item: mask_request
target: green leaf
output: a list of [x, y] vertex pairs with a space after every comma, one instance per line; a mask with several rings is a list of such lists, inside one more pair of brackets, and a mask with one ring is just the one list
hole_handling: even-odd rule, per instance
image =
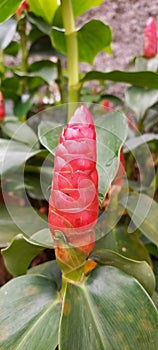
[[16, 11], [22, 1], [23, 0], [1, 0], [0, 3], [0, 22], [4, 22], [7, 18], [11, 17]]
[[151, 268], [147, 262], [143, 261], [136, 261], [125, 257], [113, 251], [106, 249], [102, 249], [98, 250], [94, 250], [90, 255], [89, 259], [95, 261], [101, 265], [105, 265], [117, 267], [117, 268], [131, 276], [132, 276], [137, 279], [142, 286], [146, 289], [151, 297], [153, 293], [155, 288], [155, 279], [154, 274]]
[[23, 76], [30, 77], [37, 77], [41, 78], [46, 82], [49, 84], [52, 84], [53, 82], [57, 77], [57, 73], [56, 64], [53, 62], [48, 60], [44, 60], [42, 61], [37, 61], [33, 63], [29, 66], [29, 72], [27, 73], [16, 70], [15, 72], [18, 76], [25, 77]]
[[156, 56], [150, 59], [146, 59], [145, 57], [139, 56], [135, 58], [135, 62], [136, 70], [140, 70], [140, 71], [144, 70], [157, 72], [158, 68], [158, 55], [156, 55]]
[[96, 350], [117, 350], [124, 349], [155, 350], [157, 345], [158, 314], [152, 301], [140, 284], [133, 278], [128, 276], [116, 268], [108, 266], [104, 267], [95, 268], [85, 281], [77, 285], [68, 283], [65, 294], [63, 311], [62, 314], [59, 345], [61, 350], [65, 350], [69, 349], [74, 350], [91, 350], [92, 348]]
[[26, 161], [33, 156], [39, 153], [40, 151], [41, 150], [36, 150], [31, 148], [31, 146], [12, 140], [10, 140], [0, 139], [0, 175], [17, 170], [18, 167], [25, 164]]
[[56, 260], [52, 260], [54, 261], [48, 261], [39, 265], [34, 266], [30, 268], [27, 272], [27, 274], [39, 274], [47, 277], [52, 279], [56, 282], [58, 290], [62, 289], [61, 288], [62, 282], [62, 274], [60, 269], [57, 263], [56, 264]]
[[29, 22], [34, 25], [43, 33], [47, 35], [51, 34], [50, 33], [51, 27], [51, 25], [50, 25], [43, 20], [42, 18], [38, 17], [37, 17], [32, 13], [27, 13], [27, 17]]
[[34, 233], [34, 234], [30, 236], [29, 240], [30, 240], [38, 244], [44, 246], [42, 247], [53, 249], [54, 247], [54, 243], [52, 235], [49, 229], [50, 228], [45, 228], [39, 231]]
[[146, 134], [128, 139], [126, 142], [124, 151], [127, 152], [133, 150], [138, 147], [144, 144], [145, 143], [155, 140], [158, 140], [158, 135], [153, 133], [146, 133]]
[[16, 57], [19, 51], [20, 46], [18, 42], [14, 41], [12, 41], [4, 50], [4, 54], [6, 55], [10, 55]]
[[[22, 207], [22, 208], [14, 206], [10, 206], [8, 207], [9, 211], [9, 214], [7, 210], [4, 206], [0, 206], [0, 247], [4, 247], [9, 244], [12, 238], [16, 235], [20, 233], [24, 233], [28, 236], [32, 236], [32, 239], [36, 241], [36, 237], [37, 237], [37, 243], [39, 243], [38, 240], [38, 233], [34, 238], [33, 234], [40, 230], [41, 230], [47, 227], [47, 225], [46, 216], [38, 213], [31, 207]], [[45, 239], [45, 233], [43, 233], [43, 242]], [[47, 237], [46, 240], [47, 242]]]
[[16, 77], [6, 78], [4, 79], [6, 80], [3, 80], [1, 85], [2, 91], [4, 95], [5, 98], [8, 99], [13, 99], [13, 101], [17, 99], [18, 92], [19, 86], [19, 82], [20, 84], [19, 78], [15, 76]]
[[[95, 57], [100, 51], [104, 49], [108, 46], [110, 45], [112, 38], [110, 27], [99, 20], [93, 19], [87, 23], [82, 26], [77, 32], [78, 41], [79, 57], [79, 61], [83, 61], [92, 64]], [[66, 45], [66, 41], [64, 33], [65, 32], [61, 29], [54, 27], [51, 32], [51, 36], [52, 42], [56, 49], [64, 54], [68, 53], [67, 52]], [[72, 35], [74, 34], [69, 34]]]
[[124, 224], [124, 226], [117, 226], [112, 230], [106, 234], [106, 227], [107, 225], [105, 221], [105, 225], [103, 222], [102, 227], [104, 236], [95, 242], [94, 251], [99, 250], [104, 248], [112, 250], [132, 260], [145, 261], [151, 266], [152, 265], [150, 257], [147, 249], [140, 239], [139, 237], [140, 233], [139, 231], [130, 234], [127, 232], [127, 228]]
[[38, 129], [38, 136], [41, 143], [44, 146], [55, 156], [55, 150], [59, 142], [59, 138], [61, 134], [64, 127], [64, 125], [58, 125], [52, 122], [44, 122], [44, 121], [40, 123]]
[[29, 95], [25, 102], [21, 100], [17, 100], [19, 101], [14, 105], [14, 115], [20, 118], [26, 117], [27, 114], [30, 110], [33, 104], [34, 97], [33, 93], [30, 97]]
[[107, 80], [115, 82], [123, 82], [128, 84], [135, 85], [140, 87], [144, 87], [152, 89], [158, 89], [158, 73], [144, 71], [138, 72], [127, 72], [116, 70], [110, 72], [92, 71], [88, 72], [81, 80], [81, 84], [82, 83], [93, 80]]
[[157, 216], [158, 208], [158, 204], [153, 199], [146, 195], [142, 193], [133, 193], [128, 196], [128, 200], [127, 202], [127, 198], [123, 197], [120, 199], [121, 203], [121, 204], [125, 206], [131, 218], [131, 223], [128, 229], [130, 233], [133, 229], [132, 228], [132, 221], [136, 227], [151, 241], [157, 245], [158, 245], [158, 214]]
[[[0, 50], [4, 50], [12, 41], [16, 31], [16, 20], [12, 19], [10, 19], [5, 22], [1, 24], [0, 25]], [[1, 7], [1, 3], [0, 5]]]
[[103, 0], [89, 0], [83, 1], [85, 0], [76, 1], [78, 0], [72, 0], [73, 12], [75, 17], [77, 17], [81, 15], [93, 7], [99, 6], [99, 5], [103, 3]]
[[148, 109], [157, 102], [158, 102], [158, 92], [157, 90], [153, 91], [155, 90], [143, 89], [138, 87], [132, 86], [127, 89], [125, 93], [125, 99], [127, 106], [131, 108], [136, 114], [136, 115], [138, 118], [139, 119], [143, 117]]
[[31, 148], [38, 149], [39, 147], [38, 139], [36, 135], [29, 125], [25, 124], [27, 123], [23, 123], [17, 120], [17, 118], [11, 117], [6, 117], [2, 125], [2, 129], [5, 134], [14, 140], [21, 142], [25, 144], [30, 145]]
[[56, 10], [57, 10], [58, 6], [58, 1], [56, 0], [28, 0], [29, 7], [30, 11], [37, 15], [38, 16], [42, 17], [44, 20], [50, 24], [51, 24]]
[[40, 275], [25, 275], [12, 280], [0, 289], [0, 307], [1, 311], [0, 320], [0, 347], [4, 350], [10, 349], [25, 350], [31, 349], [32, 350], [40, 350], [45, 349], [50, 350], [54, 350], [58, 343], [58, 330], [61, 311], [61, 302], [59, 298], [56, 284], [54, 280]]
[[21, 234], [16, 235], [10, 244], [7, 248], [1, 250], [5, 265], [8, 271], [15, 277], [20, 275], [25, 274], [31, 262], [34, 258], [37, 255], [45, 248], [42, 246], [40, 246], [34, 243], [29, 241], [26, 237]]
[[105, 196], [108, 189], [117, 172], [118, 166], [119, 165], [120, 149], [124, 142], [127, 136], [128, 128], [126, 118], [124, 114], [119, 111], [114, 111], [116, 112], [111, 112], [96, 119], [95, 123], [97, 138], [97, 166], [99, 177], [99, 193]]

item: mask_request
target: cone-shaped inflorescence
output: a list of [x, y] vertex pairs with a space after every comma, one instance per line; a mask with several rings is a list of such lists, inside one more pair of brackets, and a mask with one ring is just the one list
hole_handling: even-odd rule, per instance
[[150, 58], [154, 57], [157, 53], [157, 38], [156, 25], [156, 21], [154, 18], [150, 17], [149, 17], [147, 21], [146, 26], [144, 32], [144, 57], [149, 58]]
[[55, 240], [56, 252], [61, 261], [63, 260], [65, 254], [61, 248], [60, 241], [58, 244], [57, 232], [61, 231], [69, 246], [81, 251], [85, 254], [85, 258], [90, 253], [94, 245], [95, 237], [95, 233], [94, 231], [98, 215], [98, 176], [96, 168], [96, 135], [93, 120], [91, 115], [87, 108], [82, 104], [76, 111], [62, 133], [56, 151], [54, 163], [54, 170], [51, 193], [49, 205], [49, 226]]

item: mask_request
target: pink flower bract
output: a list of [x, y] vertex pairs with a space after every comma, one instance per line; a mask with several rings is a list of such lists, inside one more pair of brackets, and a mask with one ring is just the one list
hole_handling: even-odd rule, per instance
[[54, 172], [51, 192], [49, 204], [49, 227], [55, 239], [55, 231], [58, 230], [64, 234], [67, 240], [71, 245], [80, 249], [89, 254], [93, 247], [95, 239], [94, 229], [97, 221], [98, 213], [98, 174], [96, 168], [96, 136], [95, 129], [92, 117], [87, 108], [83, 105], [77, 108], [77, 109], [69, 122], [61, 134], [59, 143], [56, 150], [54, 165]]
[[144, 57], [149, 58], [150, 58], [154, 57], [157, 53], [157, 38], [156, 25], [156, 21], [153, 17], [149, 17], [149, 18], [147, 21], [146, 26], [144, 32]]

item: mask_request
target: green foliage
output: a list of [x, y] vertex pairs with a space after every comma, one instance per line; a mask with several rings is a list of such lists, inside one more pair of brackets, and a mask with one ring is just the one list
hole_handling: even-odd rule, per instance
[[1, 0], [0, 3], [0, 22], [3, 22], [4, 21], [13, 15], [17, 9], [21, 2], [21, 0]]

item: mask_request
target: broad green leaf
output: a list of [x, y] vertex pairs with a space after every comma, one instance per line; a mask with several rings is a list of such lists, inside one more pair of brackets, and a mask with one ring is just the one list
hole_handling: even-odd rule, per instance
[[152, 266], [151, 260], [148, 251], [146, 247], [142, 242], [139, 237], [141, 231], [137, 231], [131, 234], [130, 234], [126, 231], [128, 230], [127, 226], [117, 226], [107, 234], [106, 233], [106, 228], [107, 224], [106, 222], [102, 224], [102, 228], [104, 236], [95, 242], [94, 251], [99, 250], [104, 248], [109, 249], [115, 251], [123, 256], [133, 260], [144, 261], [148, 262], [149, 265]]
[[[142, 193], [133, 193], [129, 195], [128, 200], [124, 197], [120, 199], [121, 203], [121, 204], [125, 206], [131, 218], [131, 223], [133, 222], [136, 227], [137, 228], [151, 241], [157, 245], [158, 245], [158, 214], [157, 216], [158, 208], [158, 203], [148, 196]], [[132, 230], [132, 225], [130, 225], [128, 229], [130, 233]]]
[[18, 42], [14, 41], [12, 41], [4, 50], [4, 54], [6, 55], [10, 55], [16, 57], [19, 51], [20, 46]]
[[114, 111], [116, 112], [111, 112], [104, 115], [96, 119], [95, 124], [96, 131], [97, 137], [97, 166], [99, 177], [99, 193], [105, 196], [108, 189], [117, 172], [118, 166], [119, 165], [120, 149], [124, 142], [127, 136], [128, 127], [126, 119], [123, 113], [118, 111]]
[[[28, 236], [32, 236], [35, 232], [36, 233], [40, 230], [47, 228], [46, 216], [38, 213], [30, 207], [24, 207], [22, 208], [14, 206], [9, 206], [9, 214], [7, 210], [4, 206], [0, 206], [0, 247], [4, 247], [8, 245], [13, 237], [20, 233], [24, 233]], [[43, 242], [45, 239], [45, 233], [43, 233]], [[32, 239], [36, 241], [36, 235], [34, 239], [34, 236]]]
[[149, 108], [157, 102], [158, 102], [158, 91], [156, 90], [143, 89], [138, 87], [132, 86], [127, 89], [125, 93], [125, 99], [127, 106], [131, 108], [136, 114], [136, 115], [138, 118], [139, 119], [143, 117]]
[[33, 156], [39, 153], [41, 151], [39, 150], [32, 149], [32, 147], [28, 145], [12, 140], [10, 140], [0, 139], [0, 175], [17, 170], [18, 167], [25, 164], [26, 161]]
[[[0, 50], [4, 50], [12, 41], [16, 31], [16, 20], [12, 19], [10, 19], [5, 22], [1, 24], [0, 25]], [[1, 7], [1, 3], [0, 5]], [[1, 13], [1, 9], [0, 11]], [[1, 18], [1, 14], [0, 16]]]
[[53, 62], [48, 60], [45, 60], [41, 61], [37, 61], [33, 63], [29, 66], [29, 71], [30, 72], [26, 73], [16, 70], [15, 72], [18, 76], [22, 77], [26, 76], [27, 77], [37, 77], [41, 78], [46, 82], [49, 84], [53, 84], [52, 83], [57, 77], [57, 73], [56, 64]]
[[140, 136], [134, 137], [127, 140], [125, 146], [125, 150], [123, 151], [127, 152], [132, 150], [140, 146], [145, 143], [155, 140], [158, 140], [158, 135], [153, 133], [148, 133], [144, 134]]
[[52, 45], [51, 41], [49, 37], [45, 35], [43, 35], [43, 36], [39, 38], [35, 41], [33, 43], [30, 48], [29, 53], [29, 55], [44, 55], [44, 57], [49, 56], [47, 57], [53, 56], [61, 58], [65, 57], [55, 49]]
[[17, 94], [16, 96], [15, 91], [16, 91], [18, 95], [19, 84], [20, 82], [18, 77], [16, 76], [13, 77], [5, 78], [5, 80], [3, 80], [1, 85], [2, 91], [4, 95], [5, 98], [8, 99], [13, 99], [13, 101], [17, 99]]
[[27, 114], [31, 108], [33, 104], [34, 97], [33, 93], [30, 97], [29, 95], [25, 102], [21, 100], [17, 100], [19, 101], [14, 105], [14, 115], [20, 118], [22, 118], [26, 117]]
[[39, 139], [42, 145], [45, 146], [55, 157], [55, 150], [59, 142], [59, 138], [61, 134], [64, 127], [64, 125], [56, 124], [52, 122], [44, 122], [44, 121], [40, 123], [38, 129], [38, 133]]
[[11, 138], [16, 141], [22, 142], [22, 143], [26, 144], [35, 149], [37, 149], [39, 148], [38, 139], [36, 135], [29, 125], [25, 124], [27, 123], [23, 123], [17, 120], [17, 118], [11, 117], [6, 117], [2, 125], [2, 129], [5, 134]]
[[40, 17], [37, 16], [37, 18], [33, 13], [29, 13], [28, 12], [27, 17], [30, 23], [34, 25], [43, 33], [47, 35], [51, 34], [50, 33], [51, 27], [52, 26], [44, 21], [46, 20], [44, 20]]
[[81, 15], [85, 12], [93, 7], [99, 6], [99, 5], [103, 3], [103, 0], [85, 0], [87, 1], [82, 0], [78, 1], [76, 0], [72, 0], [72, 4], [73, 8], [74, 16], [77, 17]]
[[5, 265], [8, 271], [15, 277], [26, 273], [29, 266], [31, 262], [37, 254], [38, 255], [43, 249], [44, 251], [44, 247], [31, 242], [24, 236], [21, 234], [16, 235], [7, 248], [1, 250]]
[[56, 264], [56, 260], [52, 260], [54, 261], [48, 261], [39, 265], [34, 266], [30, 268], [27, 272], [27, 274], [39, 274], [47, 277], [52, 279], [56, 282], [58, 290], [62, 289], [61, 288], [62, 282], [62, 274], [60, 269], [57, 263]]
[[22, 1], [23, 0], [1, 0], [0, 3], [0, 22], [4, 22], [7, 18], [11, 17], [16, 11]]
[[[111, 31], [109, 26], [98, 20], [92, 19], [92, 20], [82, 26], [77, 32], [78, 44], [79, 56], [79, 60], [82, 61], [89, 62], [87, 63], [92, 64], [95, 57], [100, 51], [104, 49], [111, 44], [112, 36]], [[67, 53], [66, 45], [66, 41], [64, 33], [65, 32], [61, 29], [54, 27], [51, 32], [51, 36], [52, 42], [55, 48], [62, 53], [65, 54]]]
[[54, 243], [52, 235], [49, 229], [50, 228], [45, 228], [39, 231], [34, 233], [34, 234], [30, 236], [29, 240], [30, 240], [38, 244], [44, 246], [42, 247], [53, 249], [54, 247]]
[[81, 83], [82, 83], [93, 80], [97, 80], [101, 81], [107, 80], [115, 82], [122, 82], [140, 87], [144, 87], [152, 89], [158, 89], [158, 73], [144, 71], [138, 72], [128, 72], [116, 70], [108, 72], [95, 71], [91, 71], [85, 74], [85, 76], [81, 79]]
[[42, 17], [44, 20], [50, 24], [51, 24], [56, 10], [57, 10], [58, 6], [58, 1], [56, 0], [28, 0], [29, 7], [30, 11], [37, 15], [38, 16]]
[[61, 323], [60, 336], [59, 344], [61, 350], [89, 350], [93, 349], [98, 350], [118, 350], [123, 349], [156, 350], [157, 342], [158, 313], [152, 301], [138, 281], [122, 272], [116, 268], [109, 266], [95, 268], [85, 281], [77, 285], [68, 283], [65, 294]]
[[125, 257], [111, 250], [105, 249], [95, 250], [94, 248], [94, 250], [90, 255], [89, 259], [92, 260], [96, 261], [100, 265], [105, 265], [112, 266], [116, 267], [121, 270], [137, 279], [140, 283], [147, 291], [151, 297], [153, 293], [155, 288], [155, 279], [154, 274], [151, 268], [147, 262], [143, 261], [136, 261]]
[[61, 302], [59, 298], [56, 284], [54, 280], [40, 275], [27, 275], [16, 278], [12, 280], [0, 289], [0, 308], [1, 312], [0, 317], [0, 348], [4, 350], [12, 349], [21, 350], [41, 350], [45, 349], [50, 350], [55, 350], [58, 343], [58, 332], [61, 309]]

